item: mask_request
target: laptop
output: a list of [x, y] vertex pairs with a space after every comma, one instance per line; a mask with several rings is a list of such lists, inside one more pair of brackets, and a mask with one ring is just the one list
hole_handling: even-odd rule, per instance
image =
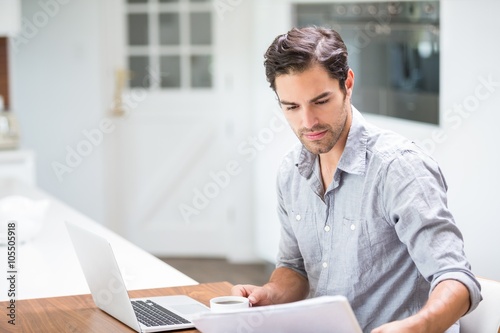
[[96, 306], [116, 319], [138, 332], [155, 332], [191, 328], [195, 327], [191, 320], [194, 314], [211, 311], [207, 306], [185, 295], [179, 295], [130, 299], [120, 271], [110, 244], [106, 239], [72, 223], [66, 222], [67, 229]]
[[342, 296], [322, 296], [290, 303], [255, 307], [244, 309], [232, 310], [225, 313], [208, 312], [196, 314], [192, 319], [197, 329], [204, 333], [264, 333], [275, 332], [298, 333], [310, 332], [319, 333], [363, 333], [352, 309], [346, 297]]

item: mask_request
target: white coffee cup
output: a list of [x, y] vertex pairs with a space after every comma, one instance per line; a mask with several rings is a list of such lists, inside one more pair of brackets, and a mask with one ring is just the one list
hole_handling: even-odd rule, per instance
[[220, 297], [215, 297], [210, 300], [210, 307], [213, 312], [223, 312], [236, 310], [250, 307], [250, 304], [248, 298], [239, 296], [222, 296]]

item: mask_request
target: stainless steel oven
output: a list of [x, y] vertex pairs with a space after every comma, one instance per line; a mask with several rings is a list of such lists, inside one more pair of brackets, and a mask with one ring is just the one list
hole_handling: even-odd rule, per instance
[[342, 36], [348, 48], [350, 66], [355, 72], [355, 87], [353, 95], [353, 103], [360, 111], [434, 124], [439, 124], [439, 54], [440, 50], [439, 39], [439, 1], [402, 1], [398, 2], [361, 2], [299, 3], [294, 6], [295, 26], [328, 26], [337, 30]]

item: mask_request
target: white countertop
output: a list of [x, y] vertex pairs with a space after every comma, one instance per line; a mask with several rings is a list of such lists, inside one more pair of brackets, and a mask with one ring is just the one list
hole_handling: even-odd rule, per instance
[[[64, 222], [69, 221], [100, 234], [108, 239], [113, 249], [128, 290], [133, 290], [197, 284], [197, 282], [108, 229], [40, 190], [26, 185], [14, 179], [0, 179], [0, 199], [14, 195], [20, 195], [37, 201], [46, 199], [49, 203], [42, 229], [36, 237], [22, 244], [18, 242], [16, 259], [17, 273], [16, 299], [24, 299], [61, 296], [90, 293], [67, 231]], [[7, 295], [8, 285], [5, 277], [7, 273], [7, 245], [0, 245], [0, 269], [3, 277], [0, 284], [0, 301], [11, 299]], [[6, 228], [4, 221], [0, 221], [0, 228]], [[18, 220], [18, 229], [22, 222]]]

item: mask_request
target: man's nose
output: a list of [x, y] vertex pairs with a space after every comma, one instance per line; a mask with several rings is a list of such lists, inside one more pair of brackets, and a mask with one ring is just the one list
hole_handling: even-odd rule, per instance
[[308, 106], [303, 108], [303, 113], [302, 117], [303, 127], [310, 129], [314, 127], [315, 124], [316, 126], [317, 120], [317, 119], [313, 109], [310, 107]]

